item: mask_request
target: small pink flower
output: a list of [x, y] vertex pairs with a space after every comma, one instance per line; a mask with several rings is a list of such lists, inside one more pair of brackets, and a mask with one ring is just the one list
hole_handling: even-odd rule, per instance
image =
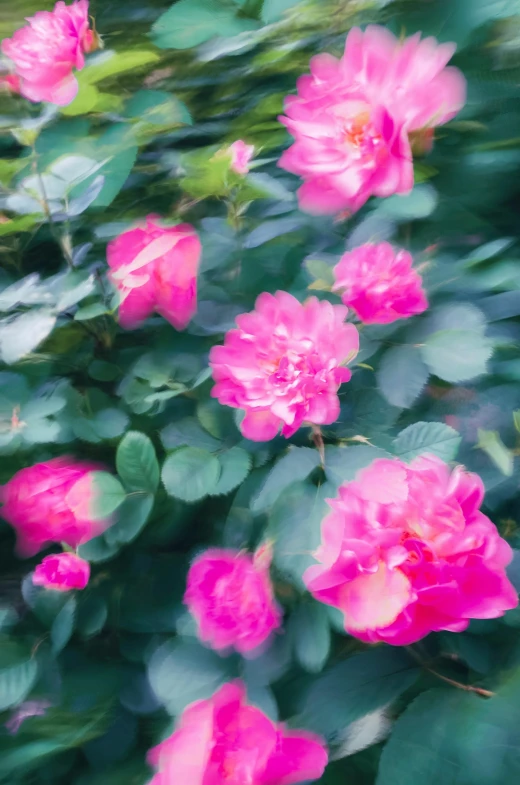
[[384, 198], [390, 194], [410, 192], [414, 181], [410, 135], [428, 140], [421, 145], [425, 149], [432, 143], [425, 131], [448, 122], [465, 103], [465, 81], [459, 70], [445, 66], [455, 51], [454, 44], [440, 44], [433, 38], [420, 39], [420, 33], [399, 42], [388, 30], [378, 26], [368, 26], [364, 32], [355, 27], [348, 33], [344, 54], [340, 60], [328, 54], [317, 55], [310, 62], [311, 75], [302, 76], [298, 81], [298, 95], [287, 97], [285, 105], [286, 116], [280, 118], [296, 141], [281, 157], [279, 166], [305, 179], [299, 193], [300, 208], [316, 214], [358, 210], [372, 194]]
[[17, 532], [17, 551], [24, 557], [32, 556], [52, 542], [62, 542], [74, 548], [101, 533], [108, 526], [109, 521], [94, 520], [90, 512], [93, 495], [91, 473], [101, 468], [93, 463], [78, 462], [69, 457], [61, 457], [20, 470], [15, 474], [7, 484], [0, 489], [1, 515]]
[[166, 228], [157, 222], [157, 217], [150, 215], [142, 225], [124, 232], [109, 244], [107, 250], [107, 258], [110, 269], [109, 278], [120, 293], [119, 322], [126, 329], [133, 329], [138, 326], [155, 311], [159, 313], [178, 330], [184, 329], [196, 311], [197, 305], [197, 274], [201, 251], [201, 243], [193, 227], [187, 223]]
[[35, 16], [27, 19], [28, 24], [15, 32], [12, 38], [2, 40], [2, 51], [13, 63], [18, 80], [19, 92], [26, 98], [34, 102], [44, 101], [61, 106], [67, 105], [74, 100], [78, 90], [78, 83], [73, 73], [73, 69], [80, 70], [84, 67], [84, 54], [96, 48], [98, 40], [95, 34], [89, 27], [88, 0], [78, 0], [69, 6], [60, 0], [52, 11], [38, 11]]
[[210, 363], [216, 383], [211, 394], [223, 404], [246, 411], [240, 427], [243, 435], [250, 440], [262, 441], [274, 438], [282, 425], [282, 434], [288, 438], [304, 424], [331, 424], [338, 418], [340, 409], [337, 393], [339, 386], [351, 378], [351, 371], [344, 367], [358, 352], [359, 336], [355, 326], [344, 322], [348, 309], [311, 297], [303, 305], [288, 293], [279, 291], [274, 295], [263, 293], [257, 299], [254, 311], [237, 317], [237, 328], [226, 333], [224, 346], [214, 346], [210, 352]]
[[88, 583], [90, 576], [90, 564], [73, 553], [65, 552], [46, 556], [35, 569], [32, 580], [34, 585], [58, 591], [69, 591], [75, 589], [84, 589]]
[[497, 618], [518, 605], [518, 595], [507, 578], [505, 568], [512, 558], [511, 548], [500, 536], [495, 526], [479, 509], [484, 497], [484, 487], [480, 478], [458, 466], [453, 471], [437, 457], [424, 455], [407, 464], [397, 459], [379, 459], [358, 473], [356, 479], [340, 486], [338, 498], [329, 501], [332, 510], [323, 520], [321, 545], [314, 555], [319, 564], [308, 568], [303, 577], [308, 590], [319, 600], [340, 609], [344, 613], [346, 631], [366, 642], [382, 641], [399, 646], [411, 644], [433, 631], [445, 630], [456, 632], [466, 630], [470, 619]]
[[265, 555], [265, 549], [260, 549], [255, 556], [230, 550], [208, 549], [192, 563], [187, 578], [187, 589], [183, 600], [197, 621], [200, 639], [216, 650], [235, 649], [242, 654], [249, 653], [265, 643], [271, 634], [281, 623], [281, 613], [274, 599], [269, 573], [270, 557]]
[[344, 254], [334, 269], [335, 284], [333, 290], [342, 290], [342, 302], [354, 310], [362, 322], [369, 324], [383, 324], [410, 317], [423, 312], [429, 305], [422, 287], [422, 277], [412, 268], [413, 260], [411, 255], [403, 250], [395, 251], [389, 243], [384, 242], [379, 244], [368, 243]]
[[254, 145], [248, 145], [242, 140], [237, 140], [229, 146], [229, 151], [231, 154], [231, 168], [236, 174], [245, 175], [249, 172], [249, 163], [254, 155], [255, 149]]
[[302, 730], [286, 730], [283, 725], [272, 722], [262, 711], [246, 702], [245, 686], [238, 680], [223, 685], [210, 699], [195, 702], [185, 709], [173, 734], [148, 752], [148, 761], [157, 771], [149, 785], [204, 785], [290, 785], [318, 780], [322, 775], [329, 757], [324, 742], [320, 737]]

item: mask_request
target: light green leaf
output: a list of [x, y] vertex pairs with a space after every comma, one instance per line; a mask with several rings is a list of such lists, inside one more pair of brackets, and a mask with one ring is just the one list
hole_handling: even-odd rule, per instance
[[137, 68], [143, 67], [158, 62], [160, 58], [157, 53], [150, 50], [131, 49], [131, 50], [117, 52], [113, 50], [106, 50], [96, 56], [93, 62], [88, 64], [77, 76], [80, 85], [94, 85], [105, 79], [110, 78]]
[[302, 0], [264, 0], [261, 17], [264, 23], [269, 24], [278, 21], [283, 18], [285, 12], [299, 3]]
[[423, 389], [428, 379], [429, 371], [422, 359], [418, 348], [411, 346], [396, 346], [386, 351], [380, 363], [377, 373], [377, 378], [379, 389], [390, 404], [403, 408], [410, 408]]
[[56, 323], [56, 316], [51, 312], [45, 309], [27, 312], [11, 320], [0, 325], [0, 354], [3, 361], [8, 365], [13, 364], [32, 352], [49, 336]]
[[423, 183], [415, 186], [410, 194], [402, 196], [400, 195], [395, 195], [385, 199], [377, 209], [399, 221], [406, 221], [426, 218], [432, 214], [437, 206], [438, 198], [437, 193], [434, 187], [427, 183]]
[[485, 452], [497, 467], [504, 475], [509, 477], [513, 475], [514, 461], [514, 457], [511, 452], [503, 443], [498, 432], [478, 429], [478, 442], [477, 446]]
[[487, 372], [487, 362], [492, 354], [492, 342], [477, 331], [462, 329], [446, 329], [434, 333], [426, 338], [425, 342], [421, 349], [422, 356], [431, 373], [446, 381], [454, 383], [470, 380]]
[[428, 453], [435, 455], [445, 461], [453, 460], [456, 456], [462, 439], [457, 432], [449, 426], [438, 422], [417, 422], [409, 426], [400, 433], [393, 442], [393, 452], [404, 461], [409, 462], [421, 454]]
[[186, 49], [196, 46], [216, 36], [230, 37], [258, 26], [252, 19], [238, 19], [235, 15], [235, 9], [216, 0], [179, 0], [155, 22], [152, 28], [152, 36], [155, 44], [161, 48]]
[[320, 465], [319, 450], [305, 447], [292, 447], [273, 467], [262, 486], [252, 501], [250, 507], [252, 512], [258, 513], [272, 506], [285, 488], [296, 482], [305, 480], [314, 469]]
[[232, 677], [231, 665], [230, 661], [195, 643], [173, 642], [166, 642], [155, 651], [148, 663], [148, 675], [153, 691], [169, 713], [178, 715], [189, 703], [210, 697], [220, 686]]
[[221, 472], [217, 485], [211, 495], [224, 495], [230, 492], [244, 481], [250, 471], [251, 465], [251, 456], [246, 451], [239, 447], [234, 447], [229, 450], [219, 455], [218, 458], [220, 464]]
[[206, 450], [193, 447], [182, 447], [167, 457], [162, 469], [162, 480], [168, 494], [187, 502], [195, 502], [207, 495], [215, 492], [219, 480], [221, 469], [218, 459]]
[[154, 494], [157, 489], [160, 479], [160, 470], [154, 447], [149, 437], [142, 433], [135, 431], [130, 431], [124, 437], [118, 447], [116, 455], [116, 470], [129, 491], [143, 491]]
[[[126, 493], [120, 482], [112, 474], [102, 471], [97, 471], [87, 475], [86, 479], [91, 485], [91, 491], [92, 497], [89, 504], [88, 499], [83, 502], [89, 505], [89, 512], [91, 517], [95, 520], [100, 520], [108, 518], [123, 502], [126, 497]], [[74, 491], [79, 484], [78, 482], [74, 488]]]
[[359, 470], [369, 465], [374, 460], [378, 458], [389, 458], [388, 453], [378, 448], [368, 445], [354, 445], [356, 446], [343, 447], [327, 446], [325, 449], [325, 472], [329, 481], [337, 485], [353, 480]]
[[104, 539], [107, 545], [111, 548], [117, 548], [132, 541], [140, 534], [147, 522], [154, 503], [154, 495], [150, 493], [131, 493], [125, 500], [120, 507], [118, 511], [118, 520], [104, 533]]

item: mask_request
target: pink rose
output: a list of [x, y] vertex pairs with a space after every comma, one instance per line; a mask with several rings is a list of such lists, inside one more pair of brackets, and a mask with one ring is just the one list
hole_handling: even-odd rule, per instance
[[2, 40], [2, 51], [13, 63], [16, 75], [19, 79], [19, 92], [26, 98], [34, 102], [44, 101], [61, 106], [67, 105], [73, 101], [78, 91], [78, 83], [73, 73], [73, 69], [80, 70], [85, 66], [84, 54], [93, 51], [98, 45], [97, 35], [89, 28], [88, 0], [78, 0], [68, 7], [60, 0], [52, 11], [38, 11], [35, 16], [27, 19], [28, 24], [15, 32], [12, 38]]
[[286, 116], [280, 118], [296, 141], [281, 157], [278, 165], [304, 178], [299, 194], [300, 208], [316, 214], [358, 210], [372, 194], [381, 197], [410, 191], [414, 181], [410, 134], [424, 137], [424, 130], [444, 124], [458, 112], [465, 102], [465, 80], [457, 68], [445, 67], [455, 50], [454, 44], [438, 44], [434, 38], [420, 39], [420, 33], [399, 42], [387, 29], [369, 25], [363, 33], [358, 27], [349, 31], [343, 57], [339, 60], [328, 54], [317, 55], [310, 62], [311, 75], [302, 76], [298, 81], [298, 95], [287, 97], [285, 105]]
[[34, 585], [58, 591], [69, 591], [75, 589], [84, 589], [89, 581], [90, 573], [90, 564], [73, 553], [65, 552], [46, 556], [35, 569], [32, 580]]
[[324, 741], [319, 737], [306, 731], [285, 729], [283, 725], [274, 723], [259, 709], [246, 703], [245, 685], [239, 680], [223, 685], [211, 698], [195, 702], [185, 709], [173, 734], [149, 752], [148, 761], [157, 771], [149, 785], [223, 785], [290, 785], [317, 780], [321, 777], [327, 764], [328, 756]]
[[281, 613], [274, 599], [269, 573], [270, 558], [262, 558], [263, 549], [254, 556], [229, 550], [208, 549], [192, 563], [187, 578], [187, 589], [183, 600], [197, 621], [199, 637], [216, 650], [224, 650], [232, 647], [242, 654], [251, 652], [267, 641], [273, 630], [281, 625]]
[[211, 393], [224, 405], [244, 409], [246, 413], [240, 427], [244, 437], [258, 442], [276, 437], [281, 425], [284, 437], [290, 437], [304, 424], [331, 424], [339, 417], [340, 407], [337, 391], [340, 385], [351, 378], [351, 371], [344, 367], [358, 352], [359, 336], [355, 326], [344, 322], [348, 309], [311, 297], [303, 305], [288, 293], [279, 291], [274, 295], [263, 293], [257, 299], [254, 311], [237, 317], [238, 328], [230, 330], [225, 337], [224, 346], [214, 346], [210, 352], [210, 363], [216, 383]]
[[422, 287], [422, 278], [412, 267], [413, 260], [410, 254], [403, 250], [395, 251], [389, 243], [384, 242], [377, 244], [368, 243], [344, 254], [334, 269], [335, 284], [333, 290], [343, 290], [341, 297], [344, 304], [352, 308], [362, 322], [369, 324], [383, 324], [410, 317], [423, 312], [429, 305]]
[[3, 504], [0, 514], [17, 531], [17, 551], [24, 557], [32, 556], [52, 542], [62, 542], [74, 548], [101, 533], [107, 526], [109, 521], [94, 520], [89, 512], [93, 497], [91, 472], [99, 470], [100, 466], [85, 462], [78, 462], [69, 457], [61, 457], [20, 470], [15, 474], [7, 484], [0, 489], [0, 500]]
[[512, 558], [511, 548], [500, 536], [495, 526], [479, 509], [485, 494], [481, 478], [459, 466], [452, 471], [443, 461], [432, 455], [417, 457], [408, 465], [397, 459], [379, 459], [358, 473], [354, 481], [343, 484], [336, 499], [329, 501], [332, 511], [323, 520], [321, 545], [314, 555], [319, 564], [308, 568], [304, 574], [304, 583], [318, 600], [338, 608], [344, 613], [346, 631], [366, 642], [382, 641], [399, 646], [411, 644], [433, 631], [445, 630], [456, 632], [466, 630], [470, 619], [488, 619], [498, 617], [518, 605], [517, 593], [506, 576], [505, 568]]
[[171, 227], [164, 227], [157, 222], [157, 217], [149, 215], [144, 224], [124, 232], [109, 244], [107, 250], [107, 258], [110, 269], [109, 278], [120, 293], [119, 322], [126, 329], [132, 329], [138, 326], [155, 311], [165, 318], [178, 330], [184, 329], [196, 311], [197, 305], [197, 274], [201, 251], [201, 243], [193, 227], [188, 224], [181, 224]]
[[229, 146], [229, 151], [231, 155], [231, 168], [236, 174], [244, 175], [249, 172], [249, 163], [253, 157], [255, 149], [254, 145], [248, 145], [242, 140], [237, 140]]

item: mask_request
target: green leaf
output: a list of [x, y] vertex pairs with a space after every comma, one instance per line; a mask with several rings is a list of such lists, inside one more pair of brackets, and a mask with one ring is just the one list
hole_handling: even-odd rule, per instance
[[518, 719], [518, 703], [520, 699], [519, 681], [517, 677], [503, 686], [492, 699], [484, 700], [476, 694], [458, 689], [434, 689], [423, 693], [411, 703], [397, 721], [381, 756], [377, 785], [437, 785], [443, 783], [462, 785], [512, 785], [520, 778], [520, 763], [517, 752], [520, 741]]
[[215, 492], [221, 472], [219, 461], [215, 456], [203, 449], [192, 447], [182, 447], [167, 457], [162, 469], [162, 480], [168, 494], [187, 502], [195, 502]]
[[106, 314], [107, 310], [106, 306], [101, 303], [94, 303], [89, 305], [79, 308], [74, 315], [74, 319], [78, 321], [86, 321], [97, 317]]
[[301, 715], [298, 719], [302, 726], [331, 738], [357, 720], [391, 703], [402, 693], [411, 687], [420, 671], [405, 651], [390, 647], [372, 649], [353, 656], [327, 670], [314, 681], [304, 698]]
[[150, 50], [130, 49], [131, 50], [117, 52], [113, 50], [106, 50], [96, 57], [92, 63], [88, 63], [82, 71], [76, 75], [80, 84], [94, 85], [105, 79], [114, 77], [134, 69], [143, 67], [158, 62], [160, 58], [157, 53]]
[[446, 381], [454, 383], [470, 380], [487, 372], [487, 362], [492, 354], [492, 342], [477, 331], [462, 329], [446, 329], [434, 333], [427, 337], [421, 349], [422, 356], [431, 373]]
[[142, 433], [135, 431], [130, 431], [124, 437], [118, 447], [116, 455], [116, 466], [118, 474], [129, 491], [143, 491], [154, 494], [157, 489], [160, 479], [160, 470], [154, 447], [149, 437]]
[[216, 0], [179, 0], [155, 22], [152, 28], [152, 36], [155, 44], [161, 48], [186, 49], [196, 46], [216, 36], [230, 37], [258, 26], [252, 19], [238, 19], [235, 15], [235, 9]]
[[52, 650], [54, 654], [58, 654], [67, 644], [73, 632], [76, 612], [76, 601], [74, 597], [70, 597], [64, 605], [54, 620], [50, 631]]
[[320, 465], [319, 450], [305, 447], [291, 447], [287, 453], [275, 465], [271, 470], [259, 491], [253, 499], [250, 507], [252, 512], [256, 513], [261, 512], [274, 504], [284, 489], [296, 482], [304, 480], [310, 475], [312, 471]]
[[218, 456], [221, 471], [219, 480], [212, 495], [223, 495], [227, 494], [242, 483], [249, 473], [252, 460], [250, 455], [244, 450], [238, 447], [234, 447]]
[[367, 445], [354, 445], [356, 446], [344, 447], [327, 446], [325, 449], [325, 472], [329, 481], [337, 485], [353, 480], [359, 470], [371, 464], [374, 459], [381, 458], [389, 458], [388, 453], [378, 448]]
[[396, 346], [386, 351], [381, 361], [376, 375], [379, 389], [390, 404], [403, 408], [410, 408], [422, 391], [428, 379], [429, 371], [422, 359], [418, 348], [411, 346]]
[[22, 702], [30, 691], [36, 680], [38, 673], [38, 668], [36, 659], [34, 657], [6, 668], [0, 669], [0, 711], [3, 711]]
[[484, 430], [479, 428], [477, 432], [478, 434], [478, 442], [477, 446], [484, 451], [503, 474], [508, 477], [512, 476], [514, 467], [514, 457], [511, 452], [503, 443], [498, 432]]
[[148, 675], [153, 691], [169, 713], [176, 714], [182, 712], [187, 705], [195, 701], [208, 698], [224, 683], [232, 677], [230, 661], [195, 643], [173, 642], [166, 642], [157, 649], [151, 657], [148, 664]]
[[123, 502], [126, 497], [126, 493], [120, 482], [111, 473], [100, 471], [96, 471], [87, 476], [87, 480], [91, 482], [92, 496], [89, 506], [89, 513], [94, 520], [100, 520], [108, 518]]
[[426, 218], [433, 213], [437, 205], [438, 199], [436, 190], [429, 184], [420, 184], [415, 186], [410, 194], [402, 196], [398, 195], [391, 196], [385, 199], [378, 208], [378, 210], [400, 221], [406, 221]]
[[213, 452], [219, 450], [222, 446], [220, 440], [215, 439], [201, 427], [195, 418], [189, 417], [170, 424], [162, 430], [160, 434], [163, 445], [166, 450], [171, 450], [185, 445], [195, 447]]
[[262, 20], [266, 25], [277, 21], [283, 18], [285, 12], [299, 3], [301, 0], [264, 0], [261, 16]]
[[286, 489], [271, 509], [267, 532], [267, 536], [274, 541], [274, 562], [277, 567], [287, 578], [301, 589], [305, 588], [302, 578], [304, 571], [316, 561], [311, 556], [321, 542], [321, 521], [330, 508], [324, 501], [335, 493], [327, 483], [318, 488], [304, 483], [294, 483]]
[[109, 547], [119, 547], [132, 541], [140, 534], [147, 522], [153, 507], [154, 501], [154, 495], [150, 493], [130, 493], [122, 504], [118, 511], [118, 520], [104, 533], [104, 540]]
[[416, 422], [404, 429], [393, 441], [393, 451], [398, 457], [407, 462], [424, 453], [429, 453], [437, 456], [445, 461], [455, 460], [461, 440], [459, 434], [451, 427], [442, 423], [434, 422]]
[[297, 609], [291, 615], [287, 629], [293, 643], [296, 658], [304, 669], [312, 673], [316, 673], [322, 670], [328, 658], [331, 644], [331, 638], [328, 614], [325, 606], [316, 602], [306, 602], [299, 605]]
[[76, 627], [78, 631], [82, 636], [89, 637], [96, 635], [102, 630], [107, 620], [108, 614], [108, 609], [105, 601], [100, 596], [92, 595], [88, 595], [84, 598], [82, 597], [78, 607]]

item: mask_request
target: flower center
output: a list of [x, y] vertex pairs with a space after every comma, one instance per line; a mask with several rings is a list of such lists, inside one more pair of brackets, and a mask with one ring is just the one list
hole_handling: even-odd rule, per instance
[[364, 110], [351, 117], [347, 118], [343, 121], [342, 126], [343, 141], [348, 147], [351, 154], [357, 158], [369, 158], [375, 156], [382, 144], [382, 137], [372, 124], [369, 110]]

